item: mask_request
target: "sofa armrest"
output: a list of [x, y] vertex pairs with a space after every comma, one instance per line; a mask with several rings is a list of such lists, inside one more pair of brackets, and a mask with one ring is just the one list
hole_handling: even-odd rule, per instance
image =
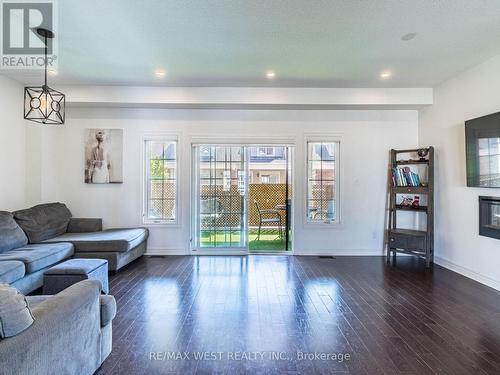
[[116, 315], [117, 309], [116, 301], [114, 297], [110, 295], [101, 295], [100, 298], [101, 325], [101, 327], [105, 327], [107, 325], [113, 320]]
[[[104, 327], [109, 324], [113, 320], [116, 315], [117, 309], [117, 305], [114, 296], [110, 295], [99, 295], [100, 307], [100, 319], [101, 327]], [[36, 308], [43, 302], [44, 302], [54, 297], [50, 295], [37, 295], [33, 296], [27, 296], [26, 298], [28, 305], [32, 310]]]
[[100, 282], [96, 280], [84, 280], [41, 302], [32, 309], [35, 321], [28, 329], [17, 335], [0, 341], [0, 362], [2, 366], [2, 374], [47, 374], [92, 373], [99, 367], [101, 354], [100, 339], [101, 335], [100, 318]]
[[102, 231], [102, 218], [71, 218], [68, 225], [67, 230], [68, 233], [78, 233], [95, 232]]

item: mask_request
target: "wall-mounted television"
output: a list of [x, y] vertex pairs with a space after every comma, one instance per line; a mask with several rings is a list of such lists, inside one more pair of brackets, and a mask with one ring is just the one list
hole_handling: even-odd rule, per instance
[[466, 148], [467, 176], [467, 186], [471, 187], [500, 188], [500, 112], [470, 120], [465, 122]]

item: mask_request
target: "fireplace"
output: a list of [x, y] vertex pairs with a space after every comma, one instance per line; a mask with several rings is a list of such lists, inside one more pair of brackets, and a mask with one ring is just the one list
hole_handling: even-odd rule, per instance
[[479, 233], [480, 235], [498, 239], [500, 239], [500, 197], [479, 196]]

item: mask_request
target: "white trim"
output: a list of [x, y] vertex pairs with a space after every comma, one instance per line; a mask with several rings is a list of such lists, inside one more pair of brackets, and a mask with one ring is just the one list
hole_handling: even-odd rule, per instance
[[201, 145], [226, 146], [224, 145], [239, 146], [245, 146], [249, 147], [258, 146], [276, 145], [283, 146], [295, 146], [298, 139], [294, 136], [232, 136], [225, 134], [220, 134], [207, 137], [208, 136], [197, 136], [195, 135], [190, 137], [190, 143], [191, 147]]
[[303, 250], [296, 250], [294, 255], [299, 256], [380, 256], [378, 257], [386, 255], [383, 250], [379, 249], [334, 249], [330, 250], [320, 249], [313, 249], [307, 250], [301, 249]]
[[[343, 250], [303, 250], [294, 254], [290, 251], [286, 252], [253, 252], [245, 253], [247, 252], [227, 251], [190, 251], [183, 249], [148, 249], [144, 256], [189, 256], [193, 255], [204, 256], [218, 256], [222, 255], [231, 256], [237, 255], [260, 256], [340, 256], [371, 256], [384, 257], [383, 252], [379, 250], [364, 249], [356, 250], [351, 250], [347, 249]], [[397, 256], [408, 256], [405, 254], [400, 254]]]
[[182, 224], [178, 221], [180, 220], [174, 221], [175, 220], [167, 221], [169, 220], [159, 222], [157, 223], [146, 221], [142, 220], [144, 221], [140, 224], [142, 226], [140, 227], [151, 228], [182, 228]]
[[[142, 220], [143, 218], [141, 226], [154, 228], [163, 227], [174, 228], [180, 226], [179, 222], [177, 218], [177, 211], [176, 214], [176, 218], [174, 219], [168, 219], [146, 220], [143, 215]], [[176, 204], [177, 206], [177, 201]]]
[[[296, 250], [294, 254], [290, 249], [288, 252], [251, 252], [247, 253], [244, 251], [236, 251], [233, 249], [222, 251], [220, 248], [215, 250], [201, 250], [191, 251], [187, 249], [173, 249], [151, 248], [145, 254], [146, 256], [177, 255], [184, 255], [188, 256], [195, 255], [201, 255], [205, 256], [214, 255], [267, 255], [300, 256], [373, 256], [384, 257], [385, 255], [384, 250], [372, 249], [353, 249], [317, 250]], [[405, 254], [398, 254], [398, 256], [408, 256]]]
[[[336, 228], [340, 229], [344, 227], [343, 216], [343, 206], [342, 202], [343, 196], [344, 177], [343, 168], [343, 158], [344, 140], [343, 133], [323, 132], [309, 132], [304, 134], [304, 142], [303, 146], [304, 152], [304, 180], [303, 205], [302, 224], [304, 228]], [[336, 174], [335, 185], [336, 189], [335, 194], [335, 200], [336, 220], [331, 222], [310, 221], [308, 218], [308, 204], [309, 186], [308, 182], [309, 162], [309, 149], [308, 145], [310, 142], [337, 143], [335, 159]]]
[[154, 248], [152, 249], [147, 249], [146, 253], [143, 255], [148, 256], [153, 256], [172, 255], [189, 255], [189, 252], [185, 249], [166, 249]]
[[191, 254], [192, 255], [208, 256], [215, 255], [225, 255], [229, 256], [234, 255], [247, 255], [250, 253], [245, 249], [247, 248], [242, 248], [242, 250], [237, 250], [237, 248], [199, 248], [197, 249], [192, 251]]
[[190, 253], [196, 250], [198, 241], [198, 216], [197, 218], [199, 189], [198, 186], [198, 172], [199, 174], [198, 161], [199, 157], [197, 149], [191, 141], [189, 143], [189, 208], [190, 216], [189, 225], [188, 248]]
[[240, 109], [288, 109], [292, 108], [307, 109], [381, 109], [409, 109], [414, 110], [433, 103], [433, 88], [296, 88], [262, 87], [189, 87], [163, 86], [149, 87], [81, 85], [58, 86], [61, 91], [66, 93], [66, 106], [71, 107], [93, 107], [164, 108], [217, 108]]
[[[141, 175], [141, 188], [140, 186], [141, 211], [139, 219], [143, 226], [154, 228], [159, 227], [164, 227], [173, 228], [180, 227], [182, 222], [182, 203], [180, 197], [180, 181], [179, 170], [182, 160], [181, 148], [180, 146], [182, 137], [180, 132], [144, 132], [141, 137], [141, 158], [142, 158], [140, 171]], [[176, 189], [175, 204], [176, 208], [175, 213], [175, 218], [171, 220], [159, 220], [156, 222], [153, 220], [145, 220], [147, 203], [146, 202], [146, 184], [147, 180], [146, 171], [146, 156], [147, 151], [145, 145], [147, 141], [154, 141], [175, 142], [176, 156], [175, 162], [176, 170]]]
[[456, 264], [443, 258], [434, 256], [434, 263], [435, 263], [443, 267], [460, 274], [473, 280], [490, 287], [500, 291], [500, 280], [496, 280], [486, 276], [480, 274], [470, 269]]

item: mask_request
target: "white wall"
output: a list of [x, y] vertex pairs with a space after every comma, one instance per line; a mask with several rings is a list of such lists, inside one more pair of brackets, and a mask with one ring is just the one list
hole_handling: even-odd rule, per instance
[[0, 112], [2, 116], [0, 123], [0, 210], [5, 210], [9, 211], [17, 209], [24, 208], [25, 202], [25, 148], [26, 122], [23, 118], [23, 86], [17, 82], [0, 75]]
[[[103, 217], [105, 227], [141, 225], [141, 166], [142, 162], [141, 143], [142, 135], [166, 132], [176, 134], [180, 137], [179, 151], [181, 200], [179, 209], [180, 221], [177, 227], [151, 227], [150, 253], [186, 253], [189, 248], [190, 226], [190, 175], [191, 141], [193, 137], [212, 137], [216, 141], [224, 137], [242, 138], [263, 137], [274, 137], [290, 139], [296, 144], [296, 181], [295, 242], [295, 254], [382, 254], [388, 152], [391, 147], [412, 147], [417, 145], [417, 111], [408, 110], [390, 111], [364, 111], [232, 110], [138, 109], [98, 108], [72, 108], [67, 110], [67, 124], [63, 127], [46, 127], [37, 138], [42, 144], [40, 154], [29, 162], [41, 169], [41, 185], [30, 195], [44, 202], [57, 201], [66, 202], [76, 217]], [[304, 209], [305, 133], [334, 133], [341, 136], [343, 180], [342, 201], [342, 224], [337, 227], [315, 228], [303, 224]], [[90, 185], [83, 182], [84, 155], [83, 141], [85, 128], [124, 128], [124, 183], [120, 185]]]
[[436, 262], [500, 290], [500, 241], [478, 235], [478, 195], [499, 196], [499, 189], [466, 188], [466, 170], [464, 121], [473, 118], [500, 111], [500, 55], [471, 69], [434, 89], [434, 105], [422, 110], [420, 114], [419, 139], [422, 146], [435, 145], [437, 154], [436, 195], [435, 252]]

